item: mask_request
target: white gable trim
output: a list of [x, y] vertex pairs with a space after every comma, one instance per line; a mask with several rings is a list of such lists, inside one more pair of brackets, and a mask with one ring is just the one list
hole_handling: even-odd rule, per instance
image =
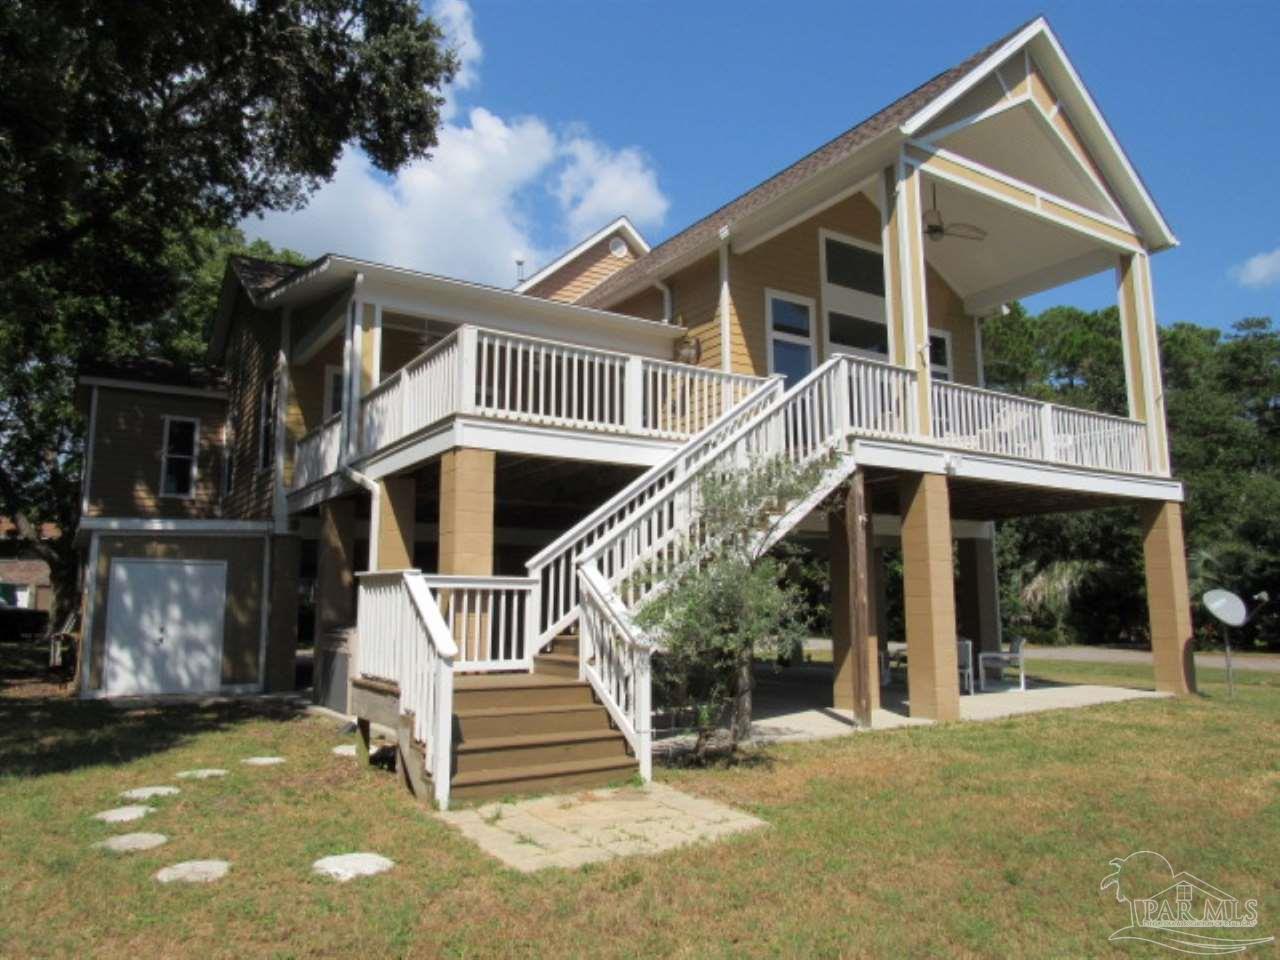
[[650, 252], [650, 246], [626, 216], [621, 216], [585, 239], [557, 259], [515, 286], [514, 291], [522, 294], [538, 283], [550, 276], [604, 239], [615, 233], [622, 233], [627, 240], [631, 244], [643, 254]]
[[[1090, 131], [1101, 137], [1109, 152], [1119, 165], [1126, 180], [1125, 184], [1143, 207], [1142, 211], [1162, 236], [1151, 238], [1153, 249], [1177, 245], [1177, 240], [1095, 102], [1045, 19], [1041, 17], [1030, 24], [976, 67], [963, 79], [903, 123], [900, 130], [911, 139], [939, 114], [966, 94], [1007, 59], [1036, 39], [1043, 37], [1048, 50], [1041, 48], [1038, 63], [1042, 70], [1047, 66], [1061, 70], [1072, 88], [1065, 91], [1060, 83], [1052, 85], [1061, 106], [1071, 107], [1070, 98], [1074, 97], [1080, 108], [1070, 114], [1081, 121], [1075, 125], [1088, 149]], [[1046, 63], [1046, 52], [1052, 59], [1052, 63]], [[1101, 160], [1094, 150], [1095, 161]]]

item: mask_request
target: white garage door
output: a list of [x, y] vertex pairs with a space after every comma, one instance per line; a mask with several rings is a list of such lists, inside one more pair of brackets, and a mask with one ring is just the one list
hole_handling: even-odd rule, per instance
[[222, 561], [116, 559], [111, 562], [107, 626], [105, 688], [108, 695], [216, 692], [220, 685], [225, 600], [226, 564]]

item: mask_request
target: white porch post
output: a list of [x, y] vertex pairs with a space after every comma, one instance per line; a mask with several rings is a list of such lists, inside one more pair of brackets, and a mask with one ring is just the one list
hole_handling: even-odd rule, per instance
[[1149, 257], [1145, 252], [1120, 255], [1117, 262], [1117, 296], [1121, 322], [1130, 418], [1143, 421], [1146, 427], [1150, 466], [1153, 472], [1168, 476], [1170, 471], [1159, 347]]
[[918, 167], [908, 162], [907, 154], [901, 153], [895, 166], [884, 172], [884, 203], [882, 216], [887, 318], [889, 329], [890, 361], [912, 369], [916, 372], [916, 431], [925, 436], [932, 432], [927, 295], [922, 226], [921, 173]]

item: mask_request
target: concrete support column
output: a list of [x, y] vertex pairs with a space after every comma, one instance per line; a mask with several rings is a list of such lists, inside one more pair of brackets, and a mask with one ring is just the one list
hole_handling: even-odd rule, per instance
[[492, 575], [494, 566], [494, 523], [495, 455], [493, 451], [465, 448], [458, 448], [445, 453], [441, 460], [439, 538], [439, 573], [446, 574]]
[[936, 474], [907, 474], [901, 479], [899, 491], [902, 517], [901, 534], [904, 571], [904, 598], [908, 663], [908, 688], [910, 715], [948, 721], [959, 717], [959, 691], [951, 528], [947, 478]]
[[270, 692], [289, 691], [295, 689], [295, 667], [297, 651], [298, 597], [297, 582], [300, 559], [300, 545], [298, 537], [290, 535], [275, 535], [269, 539], [271, 579], [269, 590], [270, 601], [269, 632], [265, 660], [265, 689]]
[[371, 559], [371, 570], [400, 570], [413, 568], [413, 564], [416, 494], [416, 484], [414, 476], [383, 479], [379, 481], [379, 504], [376, 513], [378, 526], [376, 540], [376, 556]]
[[838, 508], [829, 514], [829, 537], [831, 556], [833, 659], [834, 671], [833, 704], [836, 708], [852, 710], [859, 725], [871, 726], [872, 712], [879, 707], [879, 692], [876, 631], [868, 597], [868, 527], [870, 519], [865, 511], [864, 488], [861, 472], [856, 471]]
[[355, 506], [354, 500], [347, 498], [327, 501], [320, 505], [320, 530], [317, 551], [317, 605], [315, 623], [315, 639], [317, 643], [331, 629], [351, 625], [355, 619], [354, 590], [354, 562]]
[[1150, 503], [1141, 507], [1146, 580], [1155, 680], [1158, 691], [1187, 696], [1195, 691], [1195, 675], [1192, 651], [1192, 623], [1181, 510], [1180, 503]]

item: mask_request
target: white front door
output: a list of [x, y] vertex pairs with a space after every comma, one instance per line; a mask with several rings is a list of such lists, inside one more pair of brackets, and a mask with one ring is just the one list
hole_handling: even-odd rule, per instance
[[215, 692], [220, 688], [227, 564], [219, 561], [116, 559], [111, 562], [107, 619], [105, 692], [111, 695]]

